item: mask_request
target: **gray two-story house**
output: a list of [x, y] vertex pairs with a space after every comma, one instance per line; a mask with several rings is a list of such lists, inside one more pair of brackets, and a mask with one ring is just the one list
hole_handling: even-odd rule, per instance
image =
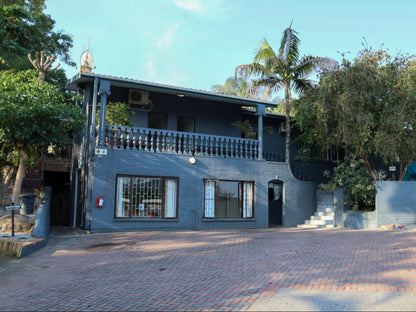
[[[73, 201], [71, 211], [71, 224], [95, 232], [137, 230], [154, 230], [248, 228], [266, 228], [272, 225], [295, 226], [313, 213], [315, 208], [316, 184], [309, 181], [303, 181], [293, 175], [294, 164], [284, 163], [284, 115], [266, 114], [266, 107], [275, 106], [269, 102], [122, 78], [81, 72], [68, 82], [68, 89], [73, 90], [83, 97], [82, 106], [87, 119], [83, 134], [75, 144], [71, 174]], [[105, 124], [106, 105], [111, 102], [125, 102], [134, 113], [131, 122], [134, 126]], [[254, 138], [246, 138], [234, 123], [249, 120], [256, 134]], [[265, 132], [265, 128], [274, 130]], [[295, 155], [295, 143], [292, 150]]]

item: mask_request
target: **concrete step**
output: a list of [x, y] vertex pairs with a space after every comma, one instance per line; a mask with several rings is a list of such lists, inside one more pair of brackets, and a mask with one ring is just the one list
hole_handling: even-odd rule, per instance
[[304, 224], [301, 224], [297, 225], [297, 227], [302, 228], [312, 229], [313, 228], [334, 228], [334, 225], [332, 224], [324, 225], [320, 225]]
[[297, 225], [297, 227], [302, 228], [310, 229], [317, 228], [334, 228], [334, 225], [318, 225], [304, 224], [301, 224]]
[[304, 224], [301, 224], [297, 225], [297, 227], [302, 228], [319, 228], [319, 227], [318, 225]]
[[334, 216], [332, 215], [323, 215], [319, 216], [311, 216], [310, 220], [334, 220]]
[[335, 213], [333, 212], [329, 212], [317, 211], [316, 213], [315, 211], [315, 216], [329, 216], [334, 217], [335, 215]]
[[317, 212], [326, 212], [331, 213], [329, 212], [334, 212], [334, 208], [329, 207], [323, 208], [318, 207], [317, 210]]
[[314, 225], [325, 225], [332, 224], [335, 222], [332, 220], [310, 220], [309, 224]]

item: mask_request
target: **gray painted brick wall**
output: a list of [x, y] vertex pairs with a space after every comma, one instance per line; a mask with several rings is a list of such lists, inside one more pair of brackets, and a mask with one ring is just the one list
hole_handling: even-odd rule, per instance
[[416, 224], [416, 181], [378, 181], [377, 184], [376, 203], [377, 219], [377, 226], [394, 224], [399, 225], [405, 225]]
[[[104, 195], [104, 206], [100, 208], [95, 207], [95, 202], [92, 206], [91, 232], [123, 231], [130, 230], [167, 230], [188, 229], [193, 230], [239, 228], [268, 228], [268, 182], [277, 178], [284, 182], [283, 199], [283, 226], [295, 226], [303, 220], [314, 211], [316, 203], [316, 187], [314, 183], [301, 181], [294, 178], [289, 168], [285, 163], [208, 157], [196, 157], [197, 161], [193, 166], [188, 163], [189, 156], [141, 151], [121, 150], [108, 150], [108, 156], [95, 156], [93, 190], [92, 198], [94, 203], [96, 196]], [[118, 220], [115, 217], [116, 174], [179, 177], [178, 218], [174, 220], [160, 219]], [[255, 200], [254, 211], [255, 217], [251, 219], [225, 220], [203, 219], [203, 195], [204, 189], [203, 180], [208, 178], [230, 180], [255, 181]]]
[[367, 212], [353, 211], [349, 210], [351, 211], [345, 211], [343, 215], [343, 222], [345, 227], [357, 229], [373, 229], [377, 228], [377, 211]]

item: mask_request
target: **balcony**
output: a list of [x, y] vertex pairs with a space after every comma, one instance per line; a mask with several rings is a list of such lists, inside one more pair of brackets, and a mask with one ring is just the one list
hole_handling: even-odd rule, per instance
[[104, 145], [114, 150], [122, 150], [143, 151], [157, 153], [167, 153], [185, 155], [192, 155], [214, 157], [253, 160], [257, 160], [259, 156], [259, 140], [247, 139], [233, 137], [175, 131], [146, 128], [106, 125], [104, 133]]

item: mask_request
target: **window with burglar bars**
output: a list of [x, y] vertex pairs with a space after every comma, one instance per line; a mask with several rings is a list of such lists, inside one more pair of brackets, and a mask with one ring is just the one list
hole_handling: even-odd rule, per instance
[[118, 218], [177, 218], [177, 202], [178, 182], [178, 178], [156, 177], [126, 176], [117, 176], [117, 197], [115, 217]]
[[308, 146], [301, 144], [303, 143], [298, 142], [297, 147], [297, 156], [301, 157], [307, 160], [323, 161], [326, 162], [336, 161], [340, 159], [340, 154], [339, 149], [335, 147], [335, 146], [329, 149], [322, 149], [316, 146], [317, 145]]
[[204, 218], [252, 218], [254, 215], [254, 182], [217, 180], [204, 180]]

